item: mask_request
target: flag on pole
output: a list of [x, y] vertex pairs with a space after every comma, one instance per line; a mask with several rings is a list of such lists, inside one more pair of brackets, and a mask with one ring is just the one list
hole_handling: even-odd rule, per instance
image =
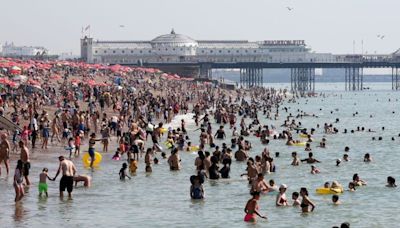
[[90, 29], [90, 25], [89, 25], [85, 27], [85, 31], [86, 31]]

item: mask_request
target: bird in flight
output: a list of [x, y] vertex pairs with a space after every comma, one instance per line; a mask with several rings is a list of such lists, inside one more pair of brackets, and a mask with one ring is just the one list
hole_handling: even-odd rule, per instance
[[119, 25], [120, 28], [124, 28], [126, 26], [122, 25]]
[[377, 37], [382, 40], [383, 39], [385, 38], [385, 35], [379, 35], [378, 33]]
[[291, 7], [285, 7], [290, 11], [292, 11], [294, 9]]

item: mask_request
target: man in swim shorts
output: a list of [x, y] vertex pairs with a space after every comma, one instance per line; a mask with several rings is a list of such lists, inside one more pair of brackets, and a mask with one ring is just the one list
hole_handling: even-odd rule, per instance
[[20, 141], [19, 144], [21, 151], [20, 158], [23, 163], [23, 176], [25, 177], [26, 185], [30, 185], [29, 175], [29, 171], [31, 166], [30, 161], [30, 156], [29, 149], [28, 149], [23, 141]]
[[60, 172], [62, 172], [62, 177], [60, 181], [60, 198], [63, 198], [63, 194], [66, 189], [69, 197], [71, 200], [72, 196], [73, 184], [74, 180], [73, 178], [76, 172], [77, 171], [75, 166], [72, 161], [68, 160], [65, 159], [64, 156], [60, 156], [59, 159], [60, 164], [57, 172], [55, 178], [54, 176], [53, 181], [56, 180], [56, 179]]

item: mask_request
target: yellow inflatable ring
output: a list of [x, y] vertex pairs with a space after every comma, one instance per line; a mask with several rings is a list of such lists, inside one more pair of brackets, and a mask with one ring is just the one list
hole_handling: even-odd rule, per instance
[[343, 188], [334, 188], [336, 189], [330, 188], [317, 188], [316, 191], [317, 194], [340, 194], [344, 192]]
[[308, 138], [308, 135], [306, 134], [299, 134], [299, 137], [302, 138]]
[[[91, 157], [90, 159], [89, 153], [85, 153], [82, 158], [82, 161], [85, 167], [89, 167], [91, 162]], [[98, 166], [99, 166], [102, 160], [102, 155], [100, 153], [96, 152], [95, 153], [95, 159], [93, 163], [93, 166], [97, 167]]]
[[190, 147], [190, 151], [194, 152], [192, 151], [198, 151], [200, 149], [199, 146], [192, 146]]
[[174, 146], [173, 145], [170, 141], [167, 141], [164, 143], [167, 148], [170, 149]]
[[293, 146], [305, 146], [307, 142], [301, 142], [299, 143], [294, 143]]

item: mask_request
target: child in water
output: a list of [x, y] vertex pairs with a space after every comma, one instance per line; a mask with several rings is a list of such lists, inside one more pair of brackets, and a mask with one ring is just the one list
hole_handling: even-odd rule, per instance
[[125, 179], [127, 176], [130, 180], [131, 178], [131, 177], [127, 175], [127, 163], [123, 163], [119, 173], [120, 179], [121, 180], [125, 180]]
[[352, 182], [350, 182], [348, 186], [349, 190], [348, 191], [352, 192], [356, 191], [355, 184]]
[[395, 178], [391, 176], [388, 176], [387, 179], [387, 183], [386, 187], [397, 187], [397, 185], [395, 183]]
[[120, 155], [120, 149], [118, 148], [114, 155], [113, 154], [112, 160], [120, 160], [121, 156]]
[[76, 149], [75, 148], [74, 140], [72, 137], [68, 139], [68, 144], [66, 148], [67, 151], [69, 151], [69, 157], [71, 160], [72, 155], [72, 151]]
[[313, 165], [311, 167], [311, 174], [316, 174], [320, 173], [320, 170], [318, 168]]
[[41, 197], [43, 192], [45, 193], [46, 197], [48, 197], [48, 193], [47, 191], [48, 187], [47, 183], [47, 179], [52, 180], [48, 175], [48, 170], [47, 168], [43, 168], [43, 169], [39, 176], [39, 186], [38, 184], [39, 191], [39, 196]]
[[338, 205], [342, 203], [339, 201], [339, 196], [337, 195], [333, 195], [332, 198], [332, 202], [334, 205]]
[[192, 185], [191, 184], [190, 191], [190, 195], [192, 199], [204, 199], [205, 192], [204, 191], [203, 184], [202, 186], [201, 180], [199, 176], [194, 176], [194, 175], [190, 177], [190, 181]]
[[133, 159], [130, 161], [130, 164], [129, 169], [131, 174], [132, 174], [136, 173], [137, 167], [138, 169], [137, 160]]
[[297, 192], [293, 192], [292, 195], [293, 204], [291, 205], [296, 207], [300, 206], [301, 202], [299, 199], [299, 193]]

